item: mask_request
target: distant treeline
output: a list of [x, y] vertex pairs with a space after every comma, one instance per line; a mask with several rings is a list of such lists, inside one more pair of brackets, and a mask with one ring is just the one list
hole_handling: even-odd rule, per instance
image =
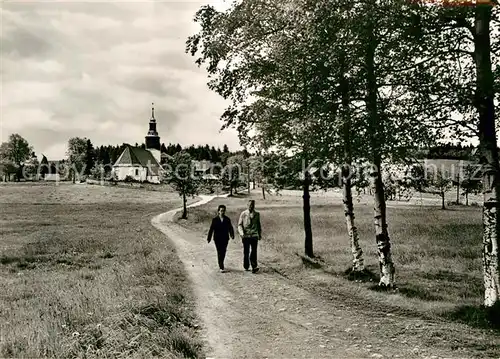
[[[231, 155], [236, 154], [229, 151], [228, 145], [224, 145], [222, 149], [207, 145], [191, 145], [187, 147], [183, 147], [179, 144], [175, 144], [169, 143], [168, 145], [162, 144], [161, 147], [161, 152], [171, 156], [183, 150], [187, 151], [194, 160], [208, 160], [216, 163], [223, 162]], [[114, 146], [110, 145], [104, 146], [95, 147], [95, 158], [96, 162], [103, 164], [115, 163], [127, 145], [125, 144]], [[136, 143], [135, 146], [145, 148], [145, 144], [140, 144]]]
[[[222, 149], [207, 145], [191, 145], [183, 148], [180, 144], [174, 144], [170, 143], [166, 145], [164, 142], [161, 146], [161, 152], [172, 156], [182, 150], [187, 151], [194, 160], [208, 160], [216, 163], [223, 162], [230, 156], [236, 154], [241, 153], [247, 157], [248, 153], [244, 151], [231, 152], [226, 144]], [[427, 149], [413, 150], [414, 157], [421, 159], [449, 159], [468, 160], [472, 159], [473, 152], [476, 147], [471, 145], [467, 146], [448, 144], [432, 147]], [[102, 164], [115, 163], [118, 158], [128, 144], [114, 146], [110, 145], [106, 146], [100, 146], [95, 149], [95, 158], [97, 162]], [[135, 146], [145, 148], [145, 144], [134, 143]]]
[[421, 159], [448, 159], [467, 160], [471, 160], [473, 156], [473, 151], [477, 148], [471, 145], [467, 146], [448, 144], [443, 144], [443, 145], [432, 147], [428, 149], [418, 150], [415, 151], [415, 157]]

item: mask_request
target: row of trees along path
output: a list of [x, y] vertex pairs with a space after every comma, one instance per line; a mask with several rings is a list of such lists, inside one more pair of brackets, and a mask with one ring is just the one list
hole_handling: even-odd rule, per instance
[[[456, 140], [479, 138], [483, 180], [484, 205], [483, 212], [484, 305], [491, 308], [500, 301], [500, 285], [498, 247], [499, 223], [499, 167], [496, 141], [494, 96], [499, 87], [498, 51], [500, 37], [498, 33], [499, 13], [496, 1], [470, 6], [443, 6], [438, 3], [430, 5], [426, 1], [316, 0], [293, 1], [285, 0], [250, 0], [234, 3], [224, 12], [207, 4], [194, 15], [202, 30], [188, 38], [186, 51], [195, 56], [197, 65], [205, 67], [209, 77], [209, 87], [231, 103], [222, 115], [223, 128], [236, 127], [243, 145], [265, 155], [272, 153], [284, 156], [291, 153], [307, 163], [315, 162], [353, 163], [369, 161], [373, 165], [370, 172], [374, 210], [374, 231], [380, 265], [380, 286], [393, 289], [395, 271], [388, 229], [382, 172], [384, 163], [401, 161], [416, 147], [433, 145], [450, 135]], [[347, 229], [353, 255], [353, 271], [363, 271], [362, 251], [357, 239], [350, 181], [345, 170], [343, 187]], [[310, 203], [311, 173], [313, 167], [306, 166], [302, 174], [305, 239], [305, 255], [314, 257], [309, 209]]]

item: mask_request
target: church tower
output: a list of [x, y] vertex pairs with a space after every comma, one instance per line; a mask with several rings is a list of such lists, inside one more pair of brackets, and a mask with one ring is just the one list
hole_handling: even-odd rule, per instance
[[150, 151], [160, 164], [161, 156], [161, 149], [160, 138], [158, 134], [156, 124], [157, 126], [156, 120], [154, 116], [154, 102], [152, 105], [152, 113], [151, 118], [149, 122], [149, 130], [145, 138], [145, 143], [146, 149]]

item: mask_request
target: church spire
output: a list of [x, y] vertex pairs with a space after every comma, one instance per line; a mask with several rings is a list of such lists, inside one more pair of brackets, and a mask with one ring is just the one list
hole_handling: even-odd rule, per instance
[[154, 113], [154, 103], [152, 103], [151, 114], [151, 118], [149, 122], [149, 130], [147, 134], [145, 139], [146, 141], [146, 149], [153, 149], [160, 150], [161, 148], [160, 142], [160, 138], [157, 131], [157, 124]]

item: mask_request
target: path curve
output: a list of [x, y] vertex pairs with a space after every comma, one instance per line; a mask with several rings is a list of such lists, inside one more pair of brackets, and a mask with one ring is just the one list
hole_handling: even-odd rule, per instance
[[[304, 317], [308, 305], [315, 306], [308, 300], [309, 293], [294, 286], [272, 272], [268, 273], [262, 268], [264, 273], [255, 275], [244, 271], [239, 262], [241, 255], [241, 245], [238, 240], [230, 242], [225, 265], [230, 273], [219, 273], [216, 263], [216, 253], [213, 244], [207, 245], [206, 239], [188, 231], [173, 221], [175, 214], [181, 209], [175, 209], [152, 218], [152, 224], [174, 242], [178, 255], [185, 266], [194, 289], [196, 300], [196, 313], [202, 321], [202, 335], [204, 339], [208, 358], [224, 359], [243, 358], [337, 358], [353, 357], [360, 358], [364, 355], [348, 355], [345, 346], [340, 339], [332, 341], [324, 335], [329, 330], [322, 327], [313, 327], [313, 323]], [[194, 207], [208, 203], [217, 196], [200, 196], [201, 200], [187, 207]]]
[[[213, 352], [213, 356], [220, 358], [228, 358], [232, 357], [230, 343], [232, 339], [232, 333], [228, 331], [223, 318], [220, 314], [226, 312], [228, 293], [221, 287], [216, 287], [212, 282], [211, 278], [212, 273], [206, 271], [200, 264], [196, 246], [182, 238], [179, 234], [180, 227], [173, 223], [175, 214], [183, 209], [177, 208], [154, 217], [151, 221], [152, 225], [162, 232], [173, 241], [176, 247], [178, 255], [185, 266], [194, 289], [197, 316], [203, 321], [202, 331], [209, 347]], [[206, 196], [200, 195], [201, 200], [189, 205], [188, 208], [203, 205], [213, 200], [217, 196]]]
[[[179, 209], [175, 209], [152, 218], [151, 224], [172, 240], [176, 247], [178, 256], [184, 264], [194, 291], [196, 302], [196, 314], [201, 321], [202, 337], [205, 341], [207, 357], [220, 359], [247, 358], [376, 358], [430, 358], [457, 357], [435, 350], [422, 348], [417, 338], [408, 338], [403, 342], [377, 337], [371, 329], [388, 321], [399, 321], [403, 318], [363, 318], [342, 303], [334, 303], [315, 296], [261, 263], [261, 273], [253, 274], [242, 269], [242, 246], [240, 240], [230, 241], [225, 264], [230, 273], [219, 273], [214, 245], [206, 243], [206, 238], [177, 224], [172, 220]], [[188, 207], [200, 206], [209, 202], [216, 196], [200, 196], [201, 200]], [[420, 320], [405, 319], [405, 326], [422, 325]], [[265, 252], [258, 255], [265, 261]]]

